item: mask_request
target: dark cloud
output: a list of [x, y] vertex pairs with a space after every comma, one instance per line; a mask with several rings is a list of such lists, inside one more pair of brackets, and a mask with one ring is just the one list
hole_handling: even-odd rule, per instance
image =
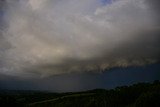
[[0, 43], [0, 72], [9, 75], [28, 76], [32, 77], [41, 76], [43, 77], [53, 75], [75, 72], [101, 72], [111, 68], [120, 67], [139, 66], [154, 63], [159, 61], [160, 48], [160, 21], [159, 8], [160, 2], [157, 0], [114, 0], [107, 5], [102, 6], [100, 1], [96, 0], [67, 0], [69, 1], [61, 0], [62, 1], [54, 0], [30, 0], [26, 1], [22, 0], [6, 0], [5, 10], [3, 15], [6, 26], [1, 30]]
[[160, 68], [160, 64], [155, 64], [151, 65], [142, 67], [138, 67], [120, 68], [115, 68], [108, 71], [110, 72], [98, 73], [75, 73], [58, 75], [50, 76], [46, 78], [34, 78], [26, 79], [14, 76], [2, 75], [0, 75], [0, 89], [24, 90], [47, 90], [59, 92], [74, 91], [79, 91], [92, 89], [99, 88], [108, 88], [106, 89], [114, 88], [118, 86], [130, 85], [139, 82], [152, 82], [155, 80], [159, 80], [160, 78], [160, 71], [159, 73]]

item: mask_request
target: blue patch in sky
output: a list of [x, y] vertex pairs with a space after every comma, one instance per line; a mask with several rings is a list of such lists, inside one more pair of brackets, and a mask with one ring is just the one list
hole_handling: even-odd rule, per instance
[[2, 21], [4, 14], [4, 13], [1, 9], [0, 11], [0, 23]]
[[0, 16], [3, 16], [3, 12], [4, 11], [0, 10]]
[[101, 0], [101, 1], [103, 5], [110, 4], [112, 3], [112, 0]]

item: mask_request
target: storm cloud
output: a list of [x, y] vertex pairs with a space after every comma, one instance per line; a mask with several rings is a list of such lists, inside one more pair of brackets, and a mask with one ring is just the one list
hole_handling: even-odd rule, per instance
[[3, 7], [3, 19], [4, 24], [0, 32], [0, 73], [3, 74], [21, 76], [41, 76], [41, 77], [60, 74], [76, 72], [101, 72], [111, 68], [118, 67], [140, 66], [153, 63], [158, 62], [160, 58], [160, 17], [159, 10], [160, 12], [160, 4], [159, 0], [111, 0], [107, 3], [105, 3], [100, 0], [6, 0]]

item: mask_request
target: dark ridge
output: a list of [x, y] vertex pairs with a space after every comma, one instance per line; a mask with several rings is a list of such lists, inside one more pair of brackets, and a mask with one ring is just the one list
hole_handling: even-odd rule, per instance
[[108, 90], [104, 89], [97, 89], [80, 92], [75, 92], [59, 93], [55, 93], [43, 91], [35, 91], [27, 90], [29, 91], [19, 90], [1, 90], [0, 93], [0, 106], [3, 107], [13, 106], [16, 107], [160, 107], [160, 80], [156, 80], [152, 83], [140, 83], [129, 86], [123, 86]]

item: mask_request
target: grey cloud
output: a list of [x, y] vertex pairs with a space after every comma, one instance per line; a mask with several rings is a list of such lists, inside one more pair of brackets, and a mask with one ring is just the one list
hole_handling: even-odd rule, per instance
[[51, 75], [75, 72], [100, 72], [115, 67], [141, 66], [159, 61], [160, 48], [160, 36], [159, 7], [158, 5], [160, 4], [158, 0], [116, 0], [109, 4], [102, 6], [99, 0], [67, 0], [69, 1], [61, 0], [31, 0], [25, 1], [21, 0], [17, 1], [11, 0], [7, 0], [6, 4], [5, 15], [4, 15], [7, 28], [3, 29], [3, 36], [0, 41], [6, 41], [5, 43], [1, 42], [0, 52], [3, 57], [1, 62], [3, 65], [0, 69], [1, 73], [6, 73], [6, 74], [23, 76], [28, 74], [34, 76], [47, 76]]

